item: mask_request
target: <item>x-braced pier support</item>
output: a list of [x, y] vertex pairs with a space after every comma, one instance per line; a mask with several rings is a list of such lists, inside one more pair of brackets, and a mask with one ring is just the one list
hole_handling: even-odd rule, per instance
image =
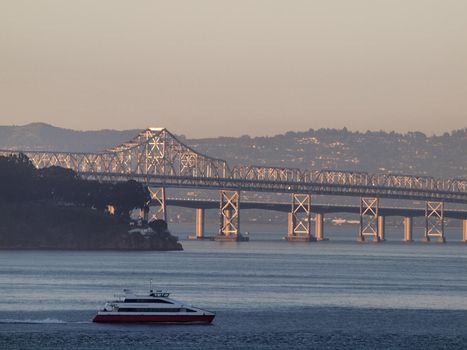
[[424, 240], [429, 243], [432, 239], [436, 239], [439, 242], [445, 243], [444, 228], [444, 203], [440, 202], [426, 201], [425, 220], [425, 231]]
[[157, 220], [163, 220], [167, 222], [167, 216], [165, 200], [165, 187], [160, 187], [156, 188], [148, 186], [148, 188], [150, 195], [150, 201], [146, 205], [144, 209], [144, 221], [151, 222]]
[[240, 191], [220, 190], [220, 220], [219, 233], [216, 237], [215, 240], [223, 240], [234, 241], [241, 240], [240, 229]]
[[291, 211], [288, 216], [288, 234], [284, 238], [290, 241], [307, 241], [314, 240], [311, 234], [311, 227], [310, 223], [311, 219], [311, 194], [297, 194], [293, 193], [292, 196], [292, 202]]
[[358, 240], [362, 242], [369, 238], [376, 242], [380, 242], [380, 235], [379, 228], [381, 229], [383, 226], [382, 222], [378, 220], [379, 199], [372, 197], [362, 197], [360, 201], [360, 229], [359, 231]]

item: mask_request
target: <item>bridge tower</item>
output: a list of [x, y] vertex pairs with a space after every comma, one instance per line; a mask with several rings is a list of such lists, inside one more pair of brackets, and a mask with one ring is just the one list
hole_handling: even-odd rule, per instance
[[[144, 218], [147, 222], [151, 222], [159, 219], [163, 220], [167, 222], [167, 216], [165, 198], [165, 187], [154, 187], [148, 186], [148, 190], [150, 194], [150, 201], [146, 205], [144, 209]], [[155, 210], [151, 210], [151, 208], [155, 208]]]
[[288, 234], [284, 238], [290, 241], [309, 241], [314, 240], [311, 234], [311, 227], [310, 223], [311, 219], [311, 194], [298, 194], [294, 193], [292, 196], [292, 202], [291, 211], [288, 216]]
[[425, 220], [425, 231], [424, 240], [429, 243], [432, 239], [436, 239], [438, 242], [445, 243], [444, 228], [444, 202], [426, 201]]
[[369, 237], [375, 242], [379, 242], [381, 235], [380, 230], [383, 227], [384, 223], [380, 221], [378, 213], [379, 207], [379, 199], [374, 197], [361, 197], [360, 204], [360, 228], [358, 238], [359, 241], [363, 242]]
[[238, 241], [245, 240], [240, 233], [240, 191], [222, 190], [220, 192], [220, 219], [219, 234], [215, 238], [215, 240], [224, 241]]

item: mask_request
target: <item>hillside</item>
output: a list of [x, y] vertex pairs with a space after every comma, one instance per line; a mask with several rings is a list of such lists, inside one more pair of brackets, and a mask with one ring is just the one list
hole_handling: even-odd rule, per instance
[[[252, 164], [321, 169], [338, 169], [377, 172], [388, 172], [453, 177], [467, 177], [467, 128], [457, 130], [438, 136], [428, 136], [419, 132], [411, 132], [404, 134], [392, 132], [351, 132], [345, 129], [312, 129], [302, 132], [288, 132], [284, 134], [268, 137], [227, 137], [196, 139], [185, 139], [182, 135], [180, 139], [202, 153], [228, 160], [229, 164]], [[0, 148], [78, 151], [95, 151], [104, 149], [128, 140], [138, 133], [138, 130], [117, 131], [113, 130], [87, 131], [78, 131], [63, 129], [40, 123], [35, 123], [23, 126], [0, 126]]]
[[345, 129], [323, 129], [315, 130], [311, 129], [304, 132], [289, 132], [285, 134], [271, 137], [257, 137], [225, 138], [189, 140], [190, 145], [202, 152], [228, 160], [230, 164], [255, 164], [314, 169], [329, 169], [352, 170], [374, 172], [385, 172], [454, 177], [467, 177], [467, 129], [456, 130], [448, 134], [428, 137], [422, 133], [416, 132], [404, 134], [380, 132], [350, 132]]

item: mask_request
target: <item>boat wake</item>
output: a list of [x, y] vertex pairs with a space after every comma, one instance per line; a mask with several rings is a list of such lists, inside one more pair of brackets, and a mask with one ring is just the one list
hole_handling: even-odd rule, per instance
[[90, 323], [90, 321], [71, 322], [53, 318], [46, 318], [44, 319], [0, 319], [0, 324], [63, 324], [74, 323], [72, 324], [79, 323]]

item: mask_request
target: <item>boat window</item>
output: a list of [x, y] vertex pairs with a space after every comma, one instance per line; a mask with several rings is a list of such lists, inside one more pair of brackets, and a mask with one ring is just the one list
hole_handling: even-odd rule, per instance
[[165, 300], [160, 299], [156, 299], [155, 303], [156, 302], [159, 303], [174, 304], [170, 302]]
[[182, 308], [181, 307], [180, 312], [195, 312], [197, 311], [187, 308]]
[[157, 303], [170, 304], [174, 304], [170, 302], [162, 299], [125, 299], [124, 302], [127, 303]]
[[118, 312], [179, 312], [180, 310], [180, 308], [120, 308], [119, 307]]

